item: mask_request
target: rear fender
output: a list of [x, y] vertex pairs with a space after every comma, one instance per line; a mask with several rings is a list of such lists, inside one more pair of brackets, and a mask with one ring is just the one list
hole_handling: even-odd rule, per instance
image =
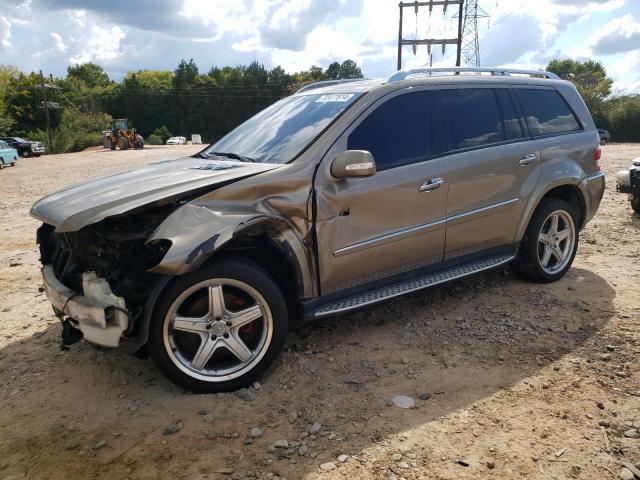
[[536, 209], [544, 197], [555, 188], [566, 186], [576, 187], [580, 193], [581, 208], [585, 214], [585, 218], [583, 218], [582, 227], [590, 219], [585, 199], [588, 194], [586, 181], [583, 181], [581, 178], [571, 177], [560, 178], [544, 185], [544, 188], [536, 190], [531, 196], [523, 213], [516, 235], [515, 242], [517, 243], [521, 241], [532, 217]]

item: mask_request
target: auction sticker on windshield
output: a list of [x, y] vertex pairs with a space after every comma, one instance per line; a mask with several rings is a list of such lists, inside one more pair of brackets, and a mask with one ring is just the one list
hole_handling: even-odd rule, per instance
[[326, 94], [321, 96], [314, 102], [318, 103], [337, 102], [346, 102], [350, 100], [355, 94]]

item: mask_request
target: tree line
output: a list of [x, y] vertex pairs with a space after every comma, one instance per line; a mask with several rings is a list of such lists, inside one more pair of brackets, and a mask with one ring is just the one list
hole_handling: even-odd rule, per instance
[[200, 134], [205, 142], [213, 142], [254, 114], [280, 99], [293, 93], [307, 83], [320, 80], [362, 78], [362, 72], [353, 60], [332, 63], [325, 69], [315, 65], [304, 71], [288, 73], [280, 65], [268, 70], [258, 62], [232, 67], [213, 67], [203, 74], [193, 60], [182, 60], [174, 71], [148, 70], [128, 72], [120, 82], [112, 81], [102, 67], [93, 63], [68, 66], [65, 78], [42, 77], [38, 72], [24, 73], [15, 67], [0, 65], [0, 136], [22, 136], [49, 144], [45, 128], [44, 101], [45, 87], [50, 107], [50, 121], [52, 133], [51, 152], [64, 152], [81, 150], [89, 146], [101, 144], [101, 132], [110, 128], [111, 118], [128, 118], [131, 124], [151, 143], [163, 143], [171, 135], [189, 136], [194, 133]]
[[[182, 60], [173, 71], [145, 70], [127, 73], [120, 82], [112, 81], [101, 66], [91, 63], [69, 66], [64, 78], [43, 77], [37, 72], [25, 73], [12, 66], [0, 65], [0, 136], [21, 136], [46, 143], [50, 152], [64, 152], [81, 150], [89, 146], [101, 144], [101, 132], [110, 128], [111, 118], [127, 118], [149, 143], [164, 143], [170, 135], [189, 136], [194, 133], [200, 134], [206, 143], [216, 140], [254, 114], [281, 98], [293, 93], [308, 82], [332, 79], [362, 78], [362, 72], [353, 60], [332, 63], [326, 69], [312, 65], [308, 70], [290, 73], [279, 66], [268, 69], [258, 62], [232, 67], [212, 67], [203, 74], [193, 60]], [[588, 106], [598, 127], [610, 130], [613, 141], [640, 141], [640, 95], [612, 91], [613, 83], [602, 64], [596, 61], [552, 60], [546, 69], [574, 83]], [[50, 116], [52, 136], [50, 146], [45, 130], [44, 93], [51, 103]]]

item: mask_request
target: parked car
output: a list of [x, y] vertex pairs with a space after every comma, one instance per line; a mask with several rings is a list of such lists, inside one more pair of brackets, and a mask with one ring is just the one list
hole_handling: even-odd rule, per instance
[[38, 232], [45, 289], [55, 311], [63, 320], [63, 344], [83, 338], [99, 345], [146, 350], [167, 377], [186, 388], [202, 392], [230, 391], [251, 384], [273, 363], [282, 348], [290, 323], [323, 319], [481, 271], [508, 264], [529, 281], [545, 283], [560, 279], [570, 268], [578, 246], [579, 232], [597, 211], [605, 187], [598, 133], [590, 114], [574, 86], [550, 73], [489, 70], [495, 75], [480, 75], [482, 68], [465, 75], [445, 75], [439, 70], [422, 69], [398, 72], [387, 79], [313, 84], [271, 105], [193, 157], [170, 160], [73, 186], [37, 201], [30, 213], [43, 222]]
[[0, 140], [0, 170], [8, 165], [15, 166], [18, 158], [18, 153], [16, 149], [12, 148], [4, 141]]
[[31, 141], [26, 140], [19, 137], [4, 137], [0, 139], [0, 140], [4, 141], [11, 147], [18, 151], [19, 156], [24, 157], [38, 157], [45, 153], [45, 147], [41, 142]]
[[632, 166], [629, 168], [618, 172], [616, 178], [617, 183], [616, 188], [617, 192], [627, 194], [632, 208], [636, 213], [640, 214], [640, 156], [632, 161]]
[[187, 143], [187, 141], [186, 137], [180, 136], [176, 136], [178, 137], [171, 137], [167, 140], [166, 145], [183, 145]]
[[605, 145], [607, 143], [611, 140], [611, 136], [609, 132], [607, 130], [603, 129], [597, 129], [599, 134], [600, 142], [601, 145]]

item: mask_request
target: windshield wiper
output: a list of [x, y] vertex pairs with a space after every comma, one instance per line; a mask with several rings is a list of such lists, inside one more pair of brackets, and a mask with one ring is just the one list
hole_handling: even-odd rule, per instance
[[193, 157], [198, 158], [208, 159], [210, 158], [208, 154], [201, 152], [199, 152], [194, 155], [193, 156]]
[[255, 163], [255, 160], [249, 157], [239, 155], [235, 153], [231, 152], [209, 152], [212, 154], [219, 157], [225, 157], [237, 160], [244, 162], [248, 162]]

